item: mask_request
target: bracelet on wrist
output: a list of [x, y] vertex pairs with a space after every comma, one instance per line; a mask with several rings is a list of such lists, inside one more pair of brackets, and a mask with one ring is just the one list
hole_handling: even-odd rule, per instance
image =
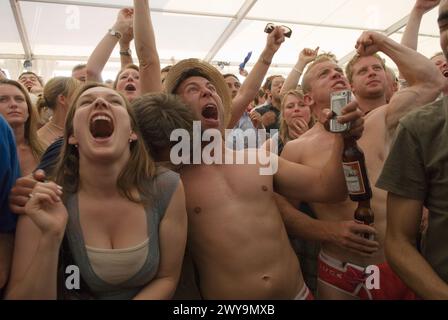
[[302, 70], [301, 72], [297, 67], [293, 67], [293, 70], [299, 74], [302, 74]]
[[132, 52], [131, 49], [126, 49], [128, 50], [122, 50], [118, 53], [120, 53], [120, 55], [127, 56], [132, 56]]
[[269, 66], [270, 64], [271, 66], [272, 61], [270, 61], [264, 58], [265, 57], [260, 57], [260, 61], [264, 64]]
[[108, 32], [108, 34], [115, 37], [119, 40], [121, 39], [122, 35], [120, 32], [113, 29], [109, 29]]

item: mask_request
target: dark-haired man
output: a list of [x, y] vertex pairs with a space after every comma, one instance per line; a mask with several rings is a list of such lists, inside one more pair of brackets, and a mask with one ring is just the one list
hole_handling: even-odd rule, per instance
[[[185, 187], [187, 207], [189, 218], [189, 248], [198, 271], [201, 294], [205, 299], [306, 299], [310, 296], [302, 277], [298, 260], [291, 246], [274, 198], [274, 184], [277, 191], [286, 195], [300, 194], [308, 200], [323, 201], [333, 201], [344, 197], [345, 187], [340, 163], [342, 142], [339, 138], [326, 167], [322, 171], [303, 166], [296, 166], [273, 155], [270, 159], [278, 162], [278, 171], [265, 175], [260, 174], [261, 162], [238, 164], [203, 163], [187, 165], [180, 171]], [[242, 112], [246, 105], [235, 104], [235, 98], [232, 102], [222, 75], [209, 64], [192, 59], [180, 62], [171, 69], [165, 81], [167, 92], [177, 94], [201, 122], [202, 130], [215, 129], [222, 134], [234, 112]], [[267, 68], [269, 61], [284, 39], [282, 28], [276, 28], [268, 37], [267, 47], [255, 66]], [[356, 120], [352, 133], [358, 136], [362, 130], [361, 113], [355, 109], [357, 105], [353, 104], [346, 108], [347, 114], [341, 118], [341, 122]], [[247, 160], [255, 150], [237, 151], [222, 150], [232, 157], [240, 155]]]

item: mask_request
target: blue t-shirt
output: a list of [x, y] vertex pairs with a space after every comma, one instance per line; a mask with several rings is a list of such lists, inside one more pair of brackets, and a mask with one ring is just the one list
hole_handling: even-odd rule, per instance
[[9, 197], [9, 193], [16, 180], [20, 175], [20, 169], [17, 154], [15, 139], [11, 129], [2, 116], [0, 116], [0, 233], [10, 233], [15, 231], [17, 219], [16, 215], [10, 211], [8, 197]]

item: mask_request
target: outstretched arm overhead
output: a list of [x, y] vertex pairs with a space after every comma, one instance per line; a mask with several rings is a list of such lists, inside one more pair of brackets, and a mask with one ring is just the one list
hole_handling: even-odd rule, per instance
[[134, 39], [134, 35], [133, 26], [129, 27], [126, 32], [125, 31], [119, 41], [120, 55], [121, 69], [125, 69], [129, 64], [133, 64], [132, 53], [130, 48], [130, 44], [133, 39]]
[[313, 49], [305, 48], [300, 52], [299, 57], [295, 65], [290, 72], [287, 77], [285, 81], [281, 90], [281, 94], [285, 94], [288, 90], [296, 88], [299, 82], [301, 76], [306, 66], [316, 58], [318, 54], [319, 48]]
[[409, 19], [407, 23], [401, 40], [401, 44], [409, 48], [417, 51], [418, 41], [418, 34], [423, 16], [425, 13], [431, 10], [439, 4], [441, 0], [416, 0], [415, 4], [409, 15]]
[[151, 92], [161, 92], [162, 88], [160, 68], [160, 62], [156, 46], [154, 31], [152, 25], [148, 0], [134, 0], [134, 7], [135, 11], [134, 20], [134, 31], [136, 52], [139, 60], [139, 64], [141, 87], [141, 91], [142, 95]]
[[278, 26], [268, 35], [266, 45], [258, 60], [249, 74], [243, 83], [236, 97], [232, 101], [232, 111], [231, 118], [227, 127], [232, 128], [234, 127], [241, 117], [249, 104], [254, 98], [258, 92], [259, 89], [272, 61], [273, 56], [278, 50], [285, 39], [282, 28]]
[[116, 22], [103, 38], [97, 46], [89, 58], [87, 64], [86, 73], [87, 71], [87, 81], [102, 82], [101, 74], [115, 47], [118, 42], [132, 27], [134, 10], [130, 8], [124, 8], [119, 11]]

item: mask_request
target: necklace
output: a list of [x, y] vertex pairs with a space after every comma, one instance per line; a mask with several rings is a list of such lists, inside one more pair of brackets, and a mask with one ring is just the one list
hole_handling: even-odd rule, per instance
[[[47, 125], [46, 127], [47, 129], [53, 137], [57, 138], [62, 136], [63, 134], [64, 128], [60, 126], [57, 125], [50, 120]], [[52, 127], [56, 130], [54, 132], [50, 127]], [[58, 132], [55, 132], [56, 131]]]

